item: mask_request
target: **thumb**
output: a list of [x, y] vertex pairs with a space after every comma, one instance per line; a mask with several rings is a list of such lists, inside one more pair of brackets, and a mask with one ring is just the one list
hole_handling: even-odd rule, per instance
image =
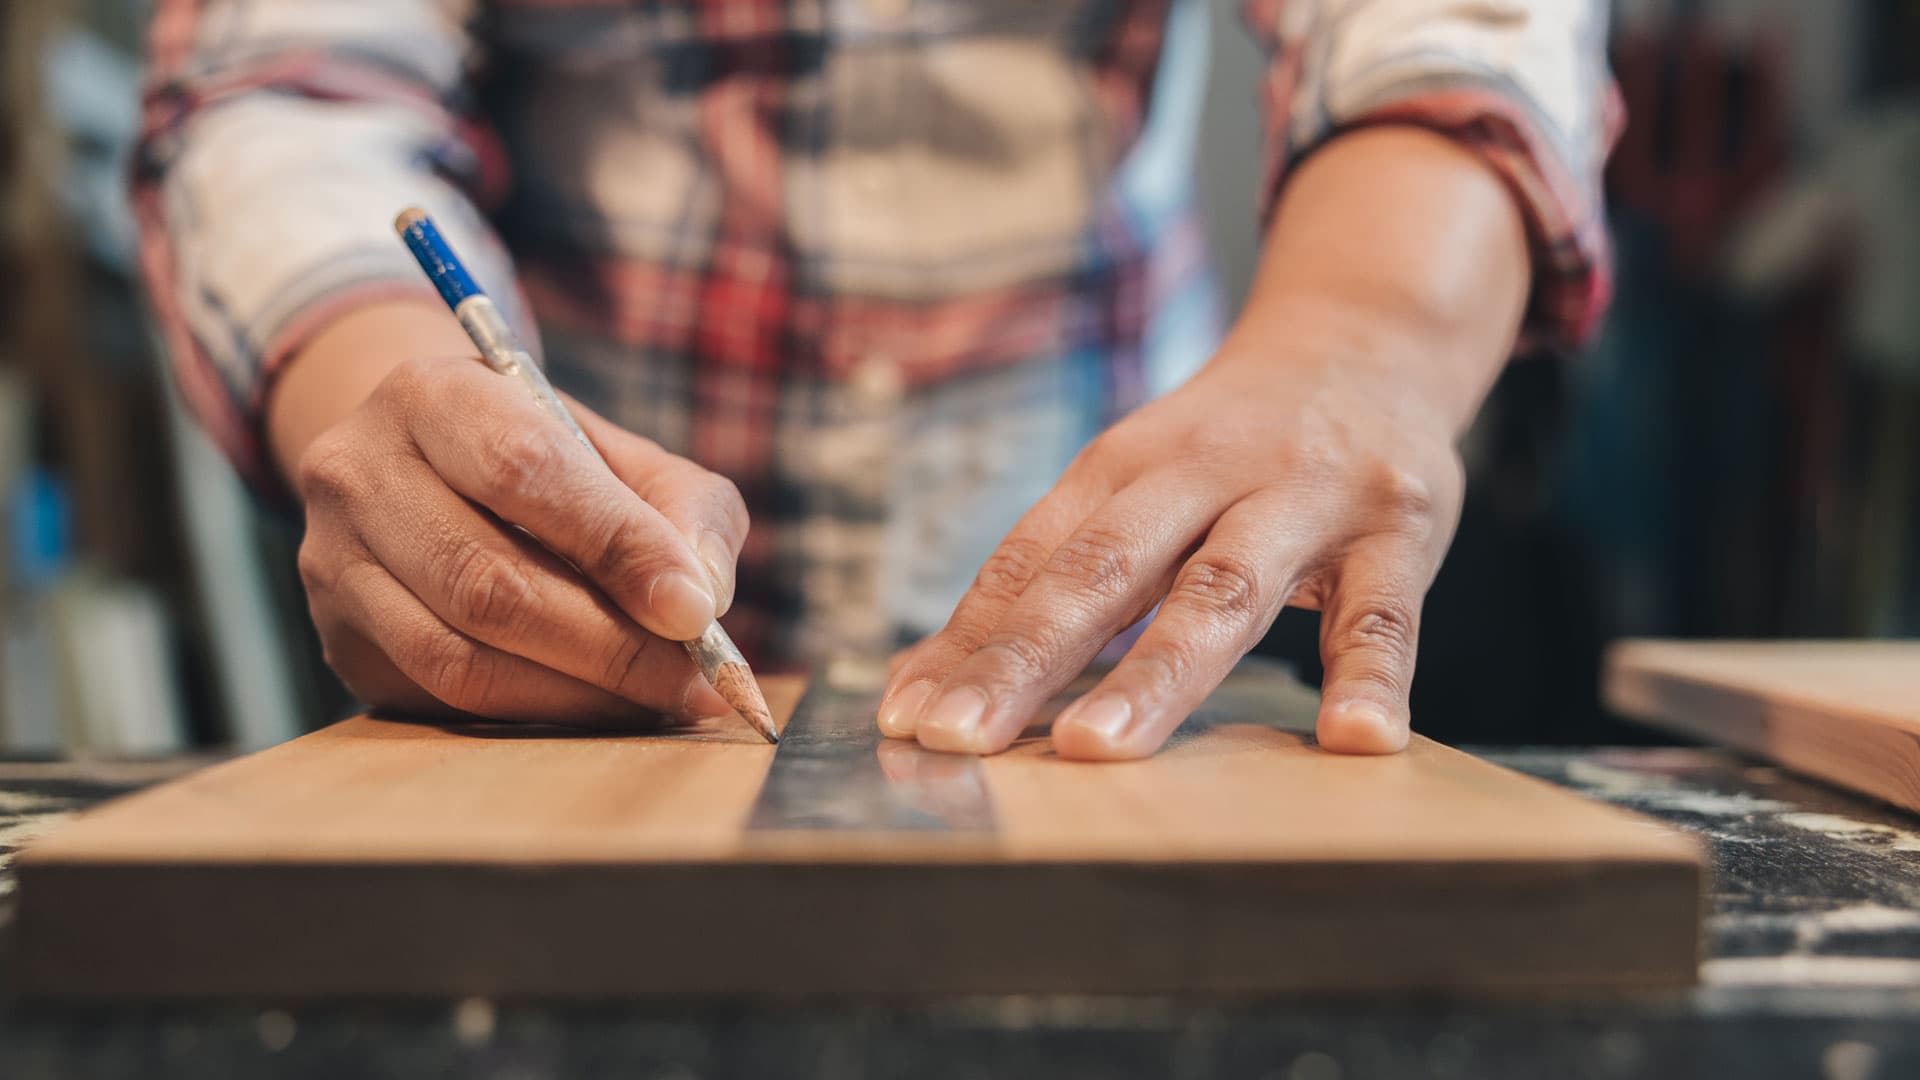
[[570, 400], [568, 405], [618, 478], [658, 512], [688, 540], [706, 570], [716, 597], [716, 617], [728, 611], [735, 595], [735, 566], [749, 529], [749, 514], [737, 487], [727, 478], [704, 468], [689, 459], [671, 453], [649, 439], [627, 431]]

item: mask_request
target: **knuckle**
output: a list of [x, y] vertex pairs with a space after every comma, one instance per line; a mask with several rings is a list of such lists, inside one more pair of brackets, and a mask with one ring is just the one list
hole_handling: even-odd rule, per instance
[[989, 639], [976, 655], [994, 664], [1002, 670], [1002, 674], [1016, 679], [1033, 678], [1046, 674], [1049, 666], [1050, 650], [1035, 637], [1025, 634], [1002, 634]]
[[540, 496], [552, 481], [568, 450], [562, 435], [550, 429], [549, 425], [526, 426], [522, 424], [499, 433], [484, 443], [488, 482], [497, 494], [512, 498], [528, 498]]
[[1137, 650], [1137, 655], [1127, 658], [1134, 677], [1152, 693], [1164, 693], [1174, 688], [1187, 685], [1200, 665], [1193, 645], [1172, 639], [1158, 641], [1152, 648]]
[[310, 593], [327, 587], [331, 576], [328, 569], [329, 562], [321, 546], [310, 533], [300, 544], [296, 558], [296, 568], [305, 589]]
[[324, 663], [360, 700], [372, 705], [383, 705], [385, 701], [379, 700], [378, 689], [381, 682], [376, 673], [369, 670], [370, 664], [363, 650], [354, 648], [352, 644], [335, 640], [338, 632], [328, 632], [320, 634], [321, 654]]
[[1252, 620], [1260, 614], [1262, 593], [1258, 573], [1250, 563], [1237, 556], [1224, 553], [1207, 553], [1195, 557], [1183, 570], [1172, 587], [1170, 600], [1192, 606], [1219, 619], [1238, 623]]
[[435, 359], [421, 356], [413, 356], [396, 365], [383, 381], [382, 391], [384, 395], [410, 400], [429, 386], [439, 365]]
[[1100, 527], [1086, 527], [1075, 533], [1055, 552], [1048, 564], [1048, 569], [1073, 585], [1101, 597], [1118, 598], [1129, 593], [1136, 572], [1137, 560], [1130, 541], [1118, 531]]
[[1352, 485], [1355, 463], [1351, 450], [1339, 439], [1294, 438], [1287, 441], [1278, 453], [1282, 473], [1294, 478], [1295, 485], [1310, 488], [1338, 483]]
[[367, 469], [354, 442], [336, 433], [327, 433], [315, 439], [302, 456], [296, 468], [297, 485], [309, 503], [337, 503], [355, 498], [365, 490], [367, 483]]
[[1109, 429], [1093, 437], [1074, 458], [1072, 465], [1084, 472], [1098, 473], [1115, 462], [1123, 448], [1123, 442]]
[[1422, 474], [1397, 464], [1383, 463], [1375, 467], [1371, 485], [1375, 493], [1378, 504], [1397, 522], [1422, 525], [1432, 521], [1439, 504], [1439, 497], [1432, 483]]
[[1398, 599], [1376, 598], [1360, 604], [1345, 613], [1334, 643], [1341, 650], [1385, 655], [1397, 658], [1408, 658], [1413, 655], [1417, 636], [1417, 617], [1411, 607]]
[[687, 502], [708, 517], [708, 527], [719, 525], [737, 535], [745, 534], [749, 523], [746, 504], [736, 484], [725, 476], [685, 459], [676, 459], [673, 487], [687, 498]]
[[642, 669], [644, 659], [648, 652], [646, 639], [633, 634], [620, 635], [601, 666], [601, 679], [599, 685], [611, 691], [618, 692], [630, 686]]
[[1214, 422], [1194, 425], [1185, 432], [1180, 443], [1183, 449], [1182, 457], [1205, 467], [1237, 464], [1246, 460], [1249, 445], [1255, 444], [1244, 424], [1227, 424]]
[[[995, 627], [991, 602], [973, 591], [963, 597], [942, 629], [915, 648], [903, 665], [903, 669], [941, 681], [952, 667], [978, 648]], [[898, 684], [903, 685], [909, 680], [903, 677]]]
[[1121, 478], [1133, 472], [1136, 441], [1121, 427], [1125, 425], [1124, 419], [1120, 425], [1108, 429], [1095, 436], [1076, 454], [1061, 477], [1059, 486], [1084, 486], [1111, 491], [1117, 488]]
[[591, 579], [609, 587], [614, 583], [647, 582], [669, 565], [668, 557], [645, 538], [647, 531], [626, 526], [624, 520], [612, 515], [603, 515], [581, 522], [581, 535], [586, 538], [578, 568]]
[[972, 590], [992, 601], [1007, 601], [1017, 597], [1045, 563], [1050, 553], [1043, 545], [1030, 539], [1008, 537], [988, 559], [975, 577]]
[[738, 535], [746, 535], [750, 526], [750, 517], [745, 501], [736, 483], [729, 478], [715, 472], [707, 472], [707, 482], [712, 492], [711, 499], [722, 511], [730, 528]]
[[469, 538], [458, 543], [443, 563], [442, 578], [453, 621], [459, 625], [479, 631], [495, 630], [515, 625], [531, 616], [538, 602], [538, 595], [530, 575], [517, 556], [499, 551], [485, 540]]
[[418, 674], [416, 678], [422, 687], [446, 704], [470, 712], [484, 712], [498, 674], [497, 665], [491, 654], [458, 635], [450, 634], [427, 635], [414, 646]]
[[297, 551], [295, 564], [301, 583], [311, 602], [325, 595], [351, 593], [358, 575], [366, 571], [369, 561], [368, 553], [356, 541], [340, 539], [329, 530], [310, 526]]

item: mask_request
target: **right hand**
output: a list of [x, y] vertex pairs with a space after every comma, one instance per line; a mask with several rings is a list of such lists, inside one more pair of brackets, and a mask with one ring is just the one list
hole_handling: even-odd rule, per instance
[[329, 666], [368, 704], [407, 711], [558, 723], [615, 723], [666, 714], [690, 719], [731, 713], [677, 642], [697, 637], [732, 601], [734, 565], [749, 525], [745, 506], [731, 482], [570, 402], [570, 409], [612, 468], [602, 464], [558, 421], [542, 412], [518, 381], [499, 376], [474, 357], [409, 360], [392, 369], [358, 407], [313, 439], [300, 455], [293, 478], [307, 510], [299, 567]]

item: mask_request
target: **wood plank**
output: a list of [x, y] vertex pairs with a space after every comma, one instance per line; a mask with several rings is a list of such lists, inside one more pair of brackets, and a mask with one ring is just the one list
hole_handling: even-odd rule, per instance
[[[105, 806], [59, 830], [21, 856], [16, 968], [23, 990], [53, 996], [597, 995], [671, 993], [1343, 991], [1682, 984], [1695, 977], [1703, 869], [1690, 838], [1421, 739], [1396, 758], [1342, 758], [1312, 744], [1313, 694], [1274, 677], [1236, 675], [1154, 760], [1116, 765], [1063, 762], [1036, 736], [979, 766], [891, 741], [874, 749], [886, 775], [937, 802], [943, 776], [988, 789], [996, 828], [983, 834], [742, 829], [774, 753], [738, 724], [705, 725], [663, 735], [587, 735], [497, 727], [444, 728], [362, 717]], [[798, 686], [769, 681], [783, 720]]]
[[1773, 641], [1767, 642], [1638, 640], [1620, 643], [1607, 656], [1604, 694], [1611, 708], [1646, 723], [1731, 747], [1911, 810], [1920, 811], [1920, 641]]

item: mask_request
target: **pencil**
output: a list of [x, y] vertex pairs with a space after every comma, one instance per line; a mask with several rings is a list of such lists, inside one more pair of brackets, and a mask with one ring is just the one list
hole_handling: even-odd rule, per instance
[[[397, 216], [394, 228], [494, 372], [519, 379], [542, 409], [563, 423], [574, 437], [604, 464], [604, 459], [567, 409], [543, 373], [507, 323], [502, 313], [472, 278], [425, 211], [410, 207]], [[696, 639], [682, 643], [691, 659], [723, 698], [770, 744], [779, 740], [764, 698], [743, 655], [716, 620]]]

